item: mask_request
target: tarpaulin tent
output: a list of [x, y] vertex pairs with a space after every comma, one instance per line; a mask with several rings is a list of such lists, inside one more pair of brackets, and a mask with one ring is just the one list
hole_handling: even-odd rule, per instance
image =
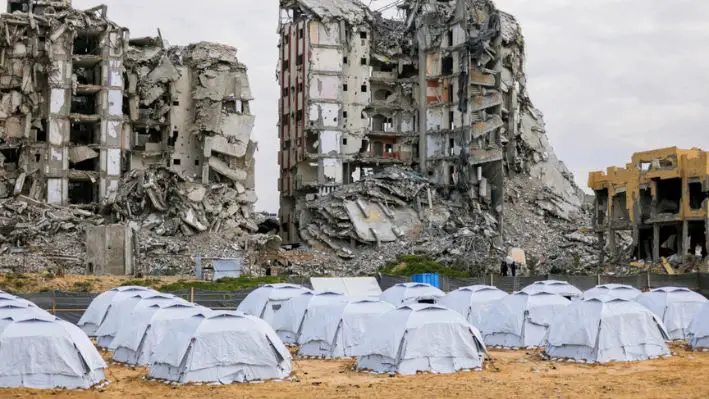
[[309, 307], [304, 318], [302, 330], [298, 340], [300, 346], [298, 354], [302, 356], [337, 357], [352, 356], [353, 348], [357, 346], [366, 330], [384, 313], [394, 310], [394, 306], [386, 302], [367, 299], [329, 302]]
[[37, 307], [37, 305], [30, 301], [20, 297], [4, 292], [0, 292], [0, 304], [7, 303], [19, 303], [24, 304], [30, 307]]
[[619, 284], [600, 284], [584, 292], [582, 297], [585, 299], [607, 296], [614, 298], [633, 300], [637, 298], [642, 292], [639, 290], [629, 285]]
[[548, 327], [555, 315], [565, 308], [571, 301], [559, 295], [542, 292], [533, 293], [517, 292], [488, 305], [484, 312], [479, 328], [487, 345], [517, 348], [522, 347], [537, 347], [543, 345]]
[[0, 318], [8, 318], [12, 319], [17, 318], [23, 318], [34, 315], [53, 317], [50, 313], [34, 305], [23, 302], [18, 302], [9, 300], [0, 301]]
[[70, 323], [49, 315], [30, 314], [25, 317], [7, 318], [0, 319], [0, 378], [0, 387], [19, 387], [49, 389], [62, 387], [67, 388], [88, 388], [104, 380], [103, 370], [106, 364], [89, 339], [79, 328]]
[[441, 298], [445, 296], [444, 292], [437, 288], [425, 283], [418, 283], [409, 282], [405, 283], [398, 283], [387, 289], [381, 295], [380, 300], [393, 304], [395, 307], [405, 303], [415, 302], [426, 303], [435, 303]]
[[709, 303], [705, 303], [692, 319], [686, 331], [687, 333], [687, 339], [690, 346], [694, 349], [705, 348], [709, 348]]
[[600, 296], [573, 302], [558, 314], [550, 325], [545, 350], [546, 354], [554, 358], [567, 358], [589, 362], [602, 363], [613, 361], [635, 361], [671, 355], [665, 343], [668, 336], [659, 318], [649, 310], [635, 301], [607, 296]]
[[347, 302], [349, 299], [339, 292], [331, 292], [327, 291], [325, 292], [305, 293], [299, 296], [292, 298], [284, 303], [280, 310], [275, 314], [272, 325], [279, 337], [285, 344], [295, 344], [297, 341], [302, 328], [304, 318], [310, 306], [331, 302]]
[[274, 315], [283, 305], [289, 299], [311, 291], [299, 285], [291, 284], [267, 284], [250, 292], [244, 300], [238, 305], [237, 310], [241, 312], [261, 318], [271, 325], [273, 320]]
[[568, 299], [582, 297], [583, 293], [579, 289], [565, 281], [553, 280], [536, 281], [520, 290], [529, 294], [539, 293], [539, 292], [559, 295]]
[[357, 346], [353, 352], [357, 357], [356, 368], [379, 372], [396, 372], [406, 375], [414, 374], [419, 371], [438, 373], [450, 373], [465, 369], [477, 369], [482, 367], [486, 351], [485, 346], [477, 329], [469, 323], [458, 313], [443, 306], [432, 304], [411, 303], [397, 308], [380, 316], [364, 334], [361, 345]]
[[681, 340], [686, 339], [686, 331], [694, 315], [699, 312], [704, 304], [707, 303], [707, 299], [702, 295], [683, 287], [661, 287], [642, 294], [636, 298], [637, 302], [643, 305], [652, 311], [663, 321], [664, 325], [668, 332], [671, 339], [676, 340]]
[[473, 285], [459, 288], [447, 294], [446, 296], [439, 300], [438, 304], [445, 306], [456, 311], [462, 315], [472, 324], [477, 327], [481, 320], [482, 315], [487, 305], [508, 295], [507, 293], [495, 287], [486, 285]]
[[4, 318], [13, 317], [24, 317], [24, 315], [33, 314], [49, 316], [53, 316], [50, 313], [38, 307], [32, 302], [19, 298], [16, 299], [7, 297], [0, 299], [0, 317]]
[[134, 313], [137, 310], [155, 305], [165, 307], [177, 303], [189, 303], [185, 300], [170, 294], [165, 294], [153, 291], [145, 291], [141, 292], [135, 292], [133, 296], [125, 299], [115, 305], [110, 307], [108, 313], [99, 327], [96, 331], [97, 346], [104, 348], [108, 348], [113, 339], [121, 328], [128, 325], [131, 321]]
[[132, 296], [137, 292], [156, 292], [149, 288], [138, 286], [124, 286], [111, 289], [98, 295], [91, 303], [82, 316], [77, 324], [84, 332], [90, 336], [95, 336], [96, 331], [101, 324], [108, 313], [110, 308], [121, 301]]
[[227, 383], [286, 378], [291, 372], [291, 357], [286, 348], [269, 325], [264, 321], [256, 317], [238, 312], [215, 311], [206, 316], [198, 315], [170, 323], [173, 328], [172, 332], [164, 337], [153, 353], [153, 363], [150, 368], [149, 377], [182, 383], [199, 382], [212, 382]]
[[112, 357], [113, 361], [135, 365], [150, 365], [152, 354], [156, 346], [170, 333], [170, 329], [165, 327], [169, 325], [164, 321], [179, 319], [185, 319], [198, 314], [206, 315], [212, 312], [210, 309], [189, 303], [172, 303], [166, 306], [162, 306], [155, 304], [134, 311], [129, 324], [120, 328], [109, 346], [112, 351]]

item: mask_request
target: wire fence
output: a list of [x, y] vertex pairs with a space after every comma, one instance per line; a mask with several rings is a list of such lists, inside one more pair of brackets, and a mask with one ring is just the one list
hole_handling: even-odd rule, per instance
[[[629, 276], [619, 276], [597, 275], [585, 276], [549, 275], [505, 277], [494, 275], [467, 278], [439, 276], [439, 288], [447, 293], [461, 287], [480, 284], [491, 285], [507, 292], [519, 291], [526, 286], [540, 280], [557, 280], [566, 281], [582, 290], [587, 290], [597, 285], [611, 283], [626, 284], [644, 291], [654, 288], [669, 286], [689, 288], [709, 297], [709, 273], [692, 273], [677, 275], [670, 275], [650, 273], [643, 273]], [[55, 291], [19, 295], [33, 302], [39, 307], [65, 320], [76, 323], [98, 293], [79, 293]], [[170, 293], [194, 303], [217, 310], [235, 310], [239, 304], [253, 289], [233, 291], [213, 291], [191, 288]], [[377, 279], [382, 291], [398, 283], [411, 281], [409, 277], [401, 276], [388, 276], [380, 275]], [[298, 283], [311, 288], [308, 278], [288, 279], [293, 283]]]

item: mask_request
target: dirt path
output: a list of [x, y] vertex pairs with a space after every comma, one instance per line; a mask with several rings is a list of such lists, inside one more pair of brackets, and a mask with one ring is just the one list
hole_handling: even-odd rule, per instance
[[236, 384], [225, 386], [200, 385], [176, 386], [143, 379], [146, 374], [145, 370], [112, 365], [107, 374], [112, 383], [100, 390], [78, 391], [0, 390], [0, 398], [78, 398], [139, 399], [179, 398], [202, 399], [261, 398], [361, 398], [365, 399], [390, 398], [416, 399], [421, 398], [594, 398], [709, 398], [709, 353], [687, 351], [675, 347], [677, 355], [671, 358], [644, 362], [597, 366], [572, 363], [554, 363], [540, 360], [537, 355], [519, 351], [491, 351], [499, 372], [489, 367], [485, 371], [440, 375], [421, 374], [409, 377], [378, 375], [351, 371], [352, 361], [294, 360], [294, 381], [272, 382], [253, 384]]

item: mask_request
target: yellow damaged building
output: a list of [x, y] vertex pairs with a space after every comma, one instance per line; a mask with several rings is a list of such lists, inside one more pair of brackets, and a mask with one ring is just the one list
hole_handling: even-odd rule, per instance
[[595, 203], [593, 217], [594, 228], [602, 242], [607, 242], [611, 257], [617, 254], [616, 231], [632, 231], [635, 258], [655, 261], [674, 255], [699, 254], [703, 257], [707, 257], [709, 216], [708, 202], [709, 194], [709, 153], [697, 148], [685, 149], [671, 147], [635, 153], [625, 167], [610, 167], [605, 171], [590, 172], [587, 185], [595, 192]]

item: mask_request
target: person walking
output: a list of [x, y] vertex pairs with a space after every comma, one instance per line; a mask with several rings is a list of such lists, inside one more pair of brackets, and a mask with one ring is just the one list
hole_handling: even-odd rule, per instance
[[517, 266], [518, 266], [516, 261], [512, 260], [510, 267], [511, 271], [511, 275], [514, 277], [516, 276]]

